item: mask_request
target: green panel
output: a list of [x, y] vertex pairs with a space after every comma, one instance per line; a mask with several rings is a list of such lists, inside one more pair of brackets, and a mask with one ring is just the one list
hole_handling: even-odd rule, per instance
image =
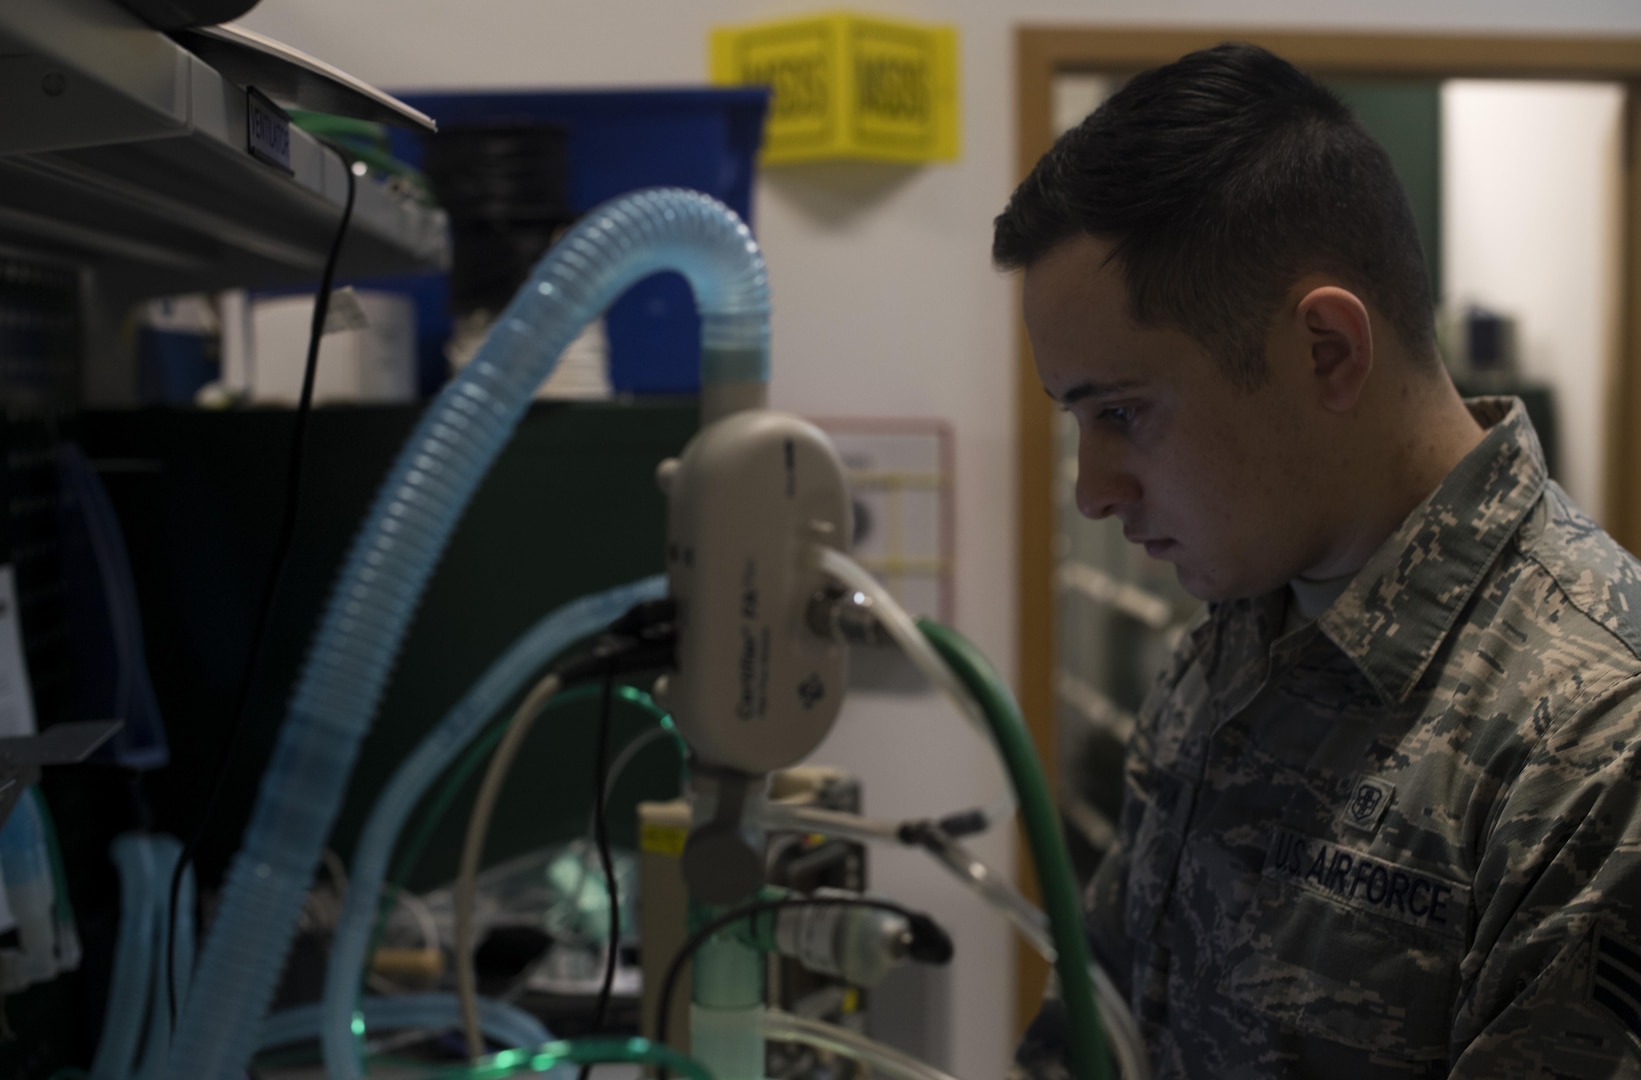
[[[571, 598], [663, 570], [664, 504], [653, 479], [657, 462], [678, 452], [697, 427], [699, 409], [693, 403], [536, 405], [470, 506], [422, 602], [382, 707], [362, 750], [332, 845], [347, 859], [378, 791], [400, 761], [497, 656], [540, 617]], [[145, 785], [160, 827], [184, 834], [196, 819], [226, 728], [275, 534], [291, 413], [268, 411], [228, 413], [150, 411], [85, 416], [83, 442], [103, 473], [126, 534], [137, 582], [150, 665], [171, 741], [173, 763]], [[215, 880], [240, 838], [297, 669], [340, 559], [392, 459], [420, 413], [414, 408], [328, 408], [314, 414], [297, 545], [274, 621], [244, 749], [233, 768], [219, 816], [200, 853], [202, 880]], [[593, 706], [567, 709], [535, 728], [498, 808], [486, 861], [494, 862], [580, 831], [592, 801]], [[615, 795], [612, 834], [617, 844], [633, 844], [632, 804], [640, 798], [671, 797], [678, 789], [677, 755], [660, 741], [635, 760]], [[413, 888], [450, 879], [475, 779], [431, 844]], [[617, 711], [614, 746], [646, 725], [636, 709]]]
[[1406, 81], [1330, 80], [1327, 85], [1344, 100], [1365, 127], [1385, 147], [1408, 194], [1418, 226], [1435, 297], [1439, 302], [1444, 292], [1441, 274], [1441, 130], [1440, 83], [1433, 80]]

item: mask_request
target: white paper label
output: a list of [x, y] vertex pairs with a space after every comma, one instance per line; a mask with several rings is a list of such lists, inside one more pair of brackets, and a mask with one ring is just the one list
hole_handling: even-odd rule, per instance
[[30, 684], [23, 652], [17, 605], [14, 568], [11, 564], [0, 565], [0, 736], [32, 736], [37, 731]]
[[325, 335], [342, 332], [366, 329], [370, 327], [370, 319], [355, 289], [351, 285], [332, 290], [323, 331]]

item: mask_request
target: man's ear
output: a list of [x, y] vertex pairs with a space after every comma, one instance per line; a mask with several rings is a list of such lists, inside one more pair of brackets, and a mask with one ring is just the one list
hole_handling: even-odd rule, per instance
[[1335, 285], [1322, 285], [1305, 292], [1298, 301], [1296, 313], [1310, 361], [1309, 374], [1318, 392], [1320, 404], [1332, 411], [1349, 412], [1355, 408], [1373, 367], [1374, 353], [1370, 319], [1364, 304], [1353, 292]]

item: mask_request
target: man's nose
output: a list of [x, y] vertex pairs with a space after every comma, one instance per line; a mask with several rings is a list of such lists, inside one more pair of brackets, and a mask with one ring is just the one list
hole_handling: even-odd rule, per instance
[[1094, 455], [1085, 451], [1079, 454], [1077, 482], [1075, 488], [1076, 504], [1081, 514], [1090, 519], [1099, 520], [1117, 513], [1124, 507], [1136, 504], [1140, 497], [1140, 487], [1134, 477], [1107, 460], [1097, 460]]

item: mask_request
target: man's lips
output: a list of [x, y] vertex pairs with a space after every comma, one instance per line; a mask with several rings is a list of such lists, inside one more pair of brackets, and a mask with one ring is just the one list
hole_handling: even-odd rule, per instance
[[1154, 558], [1161, 558], [1164, 553], [1177, 546], [1177, 542], [1169, 538], [1163, 537], [1150, 537], [1130, 534], [1125, 529], [1124, 536], [1130, 542], [1143, 547], [1147, 554]]

